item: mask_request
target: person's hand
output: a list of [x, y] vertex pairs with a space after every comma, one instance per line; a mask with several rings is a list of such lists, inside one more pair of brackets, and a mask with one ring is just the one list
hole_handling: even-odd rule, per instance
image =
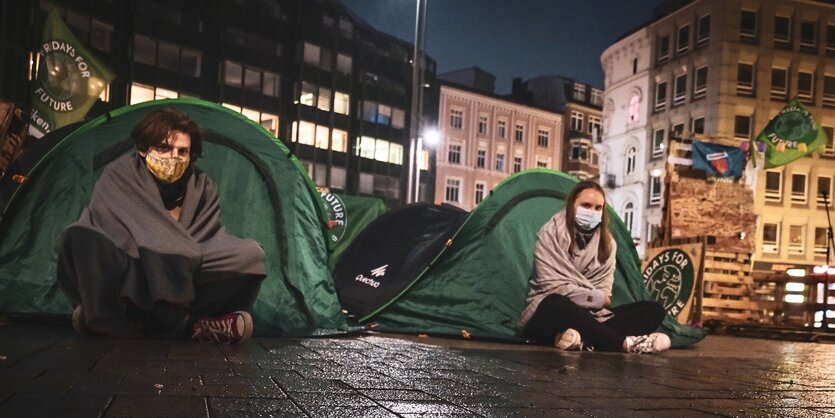
[[611, 307], [611, 295], [607, 294], [606, 296], [605, 294], [604, 304], [603, 308], [607, 308]]

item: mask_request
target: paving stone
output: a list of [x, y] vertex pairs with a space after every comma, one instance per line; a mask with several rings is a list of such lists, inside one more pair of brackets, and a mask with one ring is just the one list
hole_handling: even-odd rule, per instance
[[275, 382], [286, 392], [305, 392], [328, 393], [351, 393], [355, 391], [352, 388], [341, 381], [333, 380], [309, 378], [289, 379], [282, 379], [274, 378]]
[[550, 409], [528, 408], [497, 408], [491, 407], [485, 408], [473, 407], [471, 411], [482, 416], [494, 418], [505, 418], [528, 417], [534, 418], [539, 417], [543, 418], [552, 417], [565, 417], [588, 418], [589, 415], [580, 413], [569, 409]]
[[242, 416], [253, 417], [296, 417], [303, 416], [304, 413], [289, 399], [248, 398], [244, 399], [236, 398], [209, 398], [209, 406], [210, 416], [215, 417], [238, 417]]
[[438, 397], [418, 390], [402, 390], [380, 389], [359, 389], [358, 391], [370, 399], [378, 401], [381, 400], [389, 400], [408, 401], [412, 400], [423, 401], [423, 400], [436, 401], [440, 400]]
[[303, 409], [311, 418], [392, 418], [399, 416], [391, 412], [382, 407], [349, 407], [339, 406], [335, 407], [321, 406], [310, 406]]
[[112, 397], [105, 395], [77, 395], [55, 394], [14, 394], [0, 405], [0, 416], [5, 417], [83, 417], [98, 416], [107, 406]]
[[359, 392], [347, 393], [319, 393], [297, 392], [291, 392], [289, 395], [292, 400], [302, 407], [313, 406], [337, 406], [364, 407], [379, 406], [373, 401]]
[[157, 417], [209, 417], [206, 398], [195, 396], [135, 396], [127, 395], [125, 396], [116, 396], [104, 414], [105, 417], [134, 417], [138, 416]]
[[437, 401], [378, 401], [378, 403], [387, 409], [398, 414], [468, 414], [470, 411], [447, 402]]

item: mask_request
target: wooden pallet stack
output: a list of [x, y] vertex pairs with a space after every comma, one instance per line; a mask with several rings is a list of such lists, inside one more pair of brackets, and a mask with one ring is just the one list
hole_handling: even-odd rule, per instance
[[752, 275], [752, 261], [749, 253], [728, 252], [711, 250], [709, 245], [705, 253], [701, 283], [702, 289], [701, 293], [699, 322], [712, 321], [719, 321], [723, 323], [772, 323], [774, 319], [774, 311], [780, 304], [776, 299], [778, 286], [776, 282], [763, 280], [755, 280]]

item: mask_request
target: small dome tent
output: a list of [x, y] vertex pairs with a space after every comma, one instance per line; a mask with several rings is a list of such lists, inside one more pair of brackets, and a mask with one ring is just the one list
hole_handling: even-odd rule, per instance
[[26, 174], [28, 182], [15, 188], [0, 213], [0, 312], [28, 314], [67, 314], [71, 308], [55, 281], [58, 240], [63, 229], [78, 218], [83, 208], [89, 203], [94, 185], [106, 164], [134, 149], [128, 134], [147, 113], [157, 109], [171, 107], [187, 113], [205, 131], [203, 156], [194, 164], [207, 173], [218, 186], [224, 227], [233, 235], [257, 240], [266, 251], [268, 276], [263, 283], [253, 311], [257, 335], [308, 335], [326, 330], [346, 328], [328, 268], [328, 252], [325, 234], [326, 215], [322, 201], [312, 182], [288, 148], [262, 127], [243, 116], [216, 104], [194, 99], [153, 101], [121, 108], [93, 120], [64, 135]]
[[[427, 251], [432, 254], [406, 254], [407, 258], [427, 260], [428, 264], [415, 268], [422, 273], [411, 278], [401, 291], [384, 302], [368, 301], [378, 309], [358, 309], [356, 299], [349, 302], [354, 310], [369, 313], [360, 317], [360, 322], [375, 322], [381, 331], [451, 335], [469, 335], [482, 338], [515, 339], [516, 325], [524, 306], [534, 263], [533, 252], [537, 233], [543, 224], [563, 207], [565, 198], [578, 180], [565, 174], [550, 170], [536, 169], [522, 172], [505, 180], [471, 213], [459, 229], [449, 229], [445, 240], [450, 240], [449, 245], [437, 247], [415, 243], [412, 251]], [[613, 305], [651, 299], [643, 281], [639, 259], [629, 231], [609, 206], [610, 228], [618, 244], [617, 263], [613, 293]], [[387, 265], [391, 259], [367, 260], [353, 267], [347, 256], [334, 272], [334, 279], [344, 307], [343, 293], [346, 286], [358, 286], [357, 275], [368, 275], [368, 265]], [[364, 253], [373, 253], [387, 242], [381, 236], [372, 236], [371, 231], [379, 230], [388, 235], [399, 233], [398, 223], [406, 224], [414, 221], [405, 218], [401, 223], [390, 219], [388, 228], [376, 228], [373, 222], [350, 246], [364, 246]], [[669, 334], [675, 347], [690, 345], [704, 337], [702, 330], [681, 325], [668, 315], [661, 328]], [[408, 231], [430, 230], [433, 226], [412, 224]], [[388, 239], [394, 241], [410, 238], [395, 236]], [[411, 232], [411, 236], [424, 234]]]

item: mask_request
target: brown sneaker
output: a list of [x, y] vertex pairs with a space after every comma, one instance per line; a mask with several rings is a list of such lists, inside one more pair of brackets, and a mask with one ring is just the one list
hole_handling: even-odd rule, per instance
[[220, 317], [212, 318], [204, 318], [197, 321], [193, 326], [193, 333], [192, 337], [201, 341], [216, 342], [226, 344], [235, 344], [250, 338], [253, 330], [253, 324], [251, 315], [245, 311], [236, 311]]

